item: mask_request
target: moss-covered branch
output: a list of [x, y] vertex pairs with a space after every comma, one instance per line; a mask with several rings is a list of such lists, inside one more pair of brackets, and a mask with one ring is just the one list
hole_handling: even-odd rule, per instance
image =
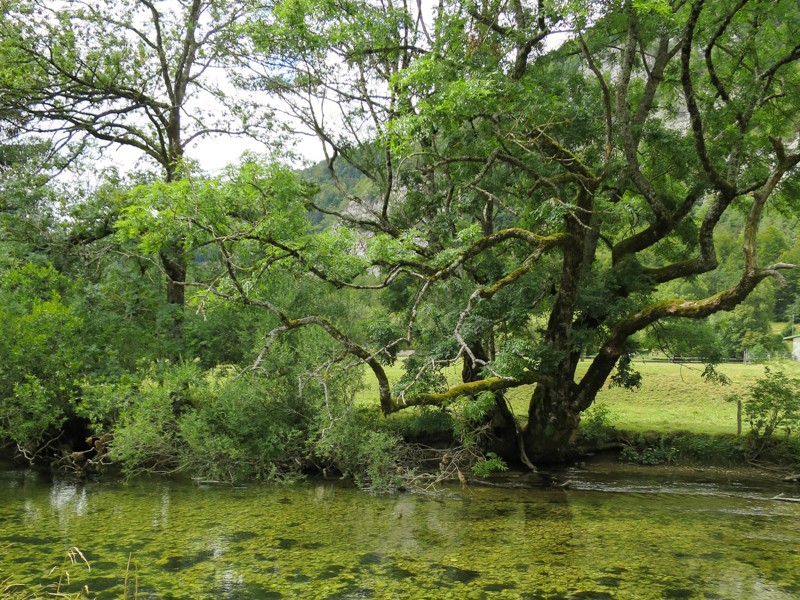
[[517, 379], [497, 376], [456, 385], [443, 392], [421, 393], [393, 398], [389, 412], [396, 412], [414, 406], [444, 406], [462, 396], [472, 396], [484, 392], [494, 392], [541, 382], [545, 383], [551, 381], [551, 377], [541, 373], [531, 372], [523, 378]]
[[582, 410], [589, 406], [597, 392], [605, 382], [623, 352], [625, 343], [633, 334], [662, 319], [669, 318], [679, 318], [702, 319], [723, 310], [732, 310], [744, 300], [762, 280], [768, 277], [778, 277], [780, 270], [794, 268], [790, 264], [778, 263], [754, 273], [745, 272], [737, 284], [729, 289], [703, 299], [695, 300], [666, 300], [651, 305], [624, 319], [617, 323], [596, 356], [579, 385], [578, 403]]

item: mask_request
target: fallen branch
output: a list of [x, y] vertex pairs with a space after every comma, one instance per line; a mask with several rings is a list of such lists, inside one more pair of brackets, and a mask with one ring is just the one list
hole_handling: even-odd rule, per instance
[[785, 497], [782, 493], [775, 496], [770, 500], [786, 502], [800, 503], [800, 498], [789, 497]]

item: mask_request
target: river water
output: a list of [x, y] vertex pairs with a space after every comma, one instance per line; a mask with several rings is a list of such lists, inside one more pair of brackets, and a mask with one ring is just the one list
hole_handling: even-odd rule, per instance
[[[300, 598], [598, 598], [686, 598], [777, 599], [800, 598], [800, 504], [771, 500], [775, 495], [800, 496], [798, 485], [748, 479], [747, 473], [663, 471], [618, 467], [600, 467], [561, 474], [573, 483], [566, 489], [545, 485], [503, 489], [477, 485], [448, 489], [435, 496], [404, 494], [373, 496], [335, 481], [311, 481], [289, 486], [253, 485], [241, 488], [153, 480], [109, 483], [79, 483], [21, 471], [0, 471], [0, 582], [26, 584], [25, 590], [56, 591], [75, 593], [87, 585], [90, 597], [156, 599], [178, 598], [241, 599]], [[76, 546], [88, 562], [69, 563], [65, 556]]]

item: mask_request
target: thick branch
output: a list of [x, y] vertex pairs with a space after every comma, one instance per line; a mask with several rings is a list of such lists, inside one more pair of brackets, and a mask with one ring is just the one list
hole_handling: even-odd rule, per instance
[[700, 195], [698, 189], [689, 193], [680, 206], [674, 213], [665, 215], [661, 218], [657, 217], [655, 221], [647, 228], [620, 241], [612, 248], [612, 263], [616, 264], [626, 257], [651, 247], [671, 233], [679, 222], [688, 215]]
[[681, 80], [687, 109], [689, 113], [691, 126], [698, 158], [707, 177], [716, 188], [725, 195], [732, 195], [735, 191], [733, 185], [722, 177], [713, 165], [706, 145], [703, 121], [696, 101], [692, 76], [691, 55], [695, 29], [704, 5], [704, 0], [695, 0], [684, 32], [681, 55]]
[[[596, 186], [598, 182], [598, 178], [577, 156], [561, 145], [541, 127], [534, 127], [530, 134], [530, 142], [534, 143], [543, 153], [545, 157], [554, 161], [564, 168], [567, 172], [579, 179], [583, 184], [589, 187]], [[512, 134], [508, 134], [508, 139], [524, 149], [528, 150], [524, 141], [518, 139]]]
[[578, 403], [581, 409], [588, 407], [597, 392], [603, 385], [623, 351], [625, 342], [631, 335], [664, 318], [679, 318], [702, 319], [720, 311], [731, 311], [744, 300], [762, 280], [768, 277], [780, 277], [780, 270], [790, 269], [794, 266], [781, 262], [755, 272], [745, 272], [734, 287], [704, 299], [696, 300], [668, 300], [654, 304], [621, 321], [614, 326], [611, 333], [593, 361], [579, 385]]
[[441, 280], [451, 275], [464, 263], [489, 248], [511, 239], [517, 239], [525, 242], [542, 252], [555, 247], [563, 247], [570, 243], [570, 235], [562, 233], [558, 233], [547, 236], [537, 235], [526, 229], [515, 227], [510, 227], [496, 232], [480, 239], [454, 259], [446, 266], [432, 275], [432, 280]]
[[385, 370], [376, 357], [363, 347], [352, 340], [325, 319], [313, 315], [298, 319], [286, 319], [286, 326], [291, 329], [297, 328], [308, 325], [316, 325], [320, 327], [334, 339], [340, 343], [347, 351], [363, 361], [370, 367], [378, 382], [381, 408], [384, 414], [392, 412], [392, 403], [390, 385]]

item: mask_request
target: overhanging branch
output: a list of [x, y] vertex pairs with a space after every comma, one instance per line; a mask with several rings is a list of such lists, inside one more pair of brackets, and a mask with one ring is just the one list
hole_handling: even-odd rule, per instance
[[552, 383], [552, 377], [539, 372], [529, 372], [525, 377], [518, 379], [497, 376], [456, 385], [443, 392], [435, 393], [420, 393], [392, 399], [389, 412], [396, 412], [412, 406], [442, 406], [454, 401], [461, 396], [471, 396], [483, 392], [494, 392], [537, 383]]

